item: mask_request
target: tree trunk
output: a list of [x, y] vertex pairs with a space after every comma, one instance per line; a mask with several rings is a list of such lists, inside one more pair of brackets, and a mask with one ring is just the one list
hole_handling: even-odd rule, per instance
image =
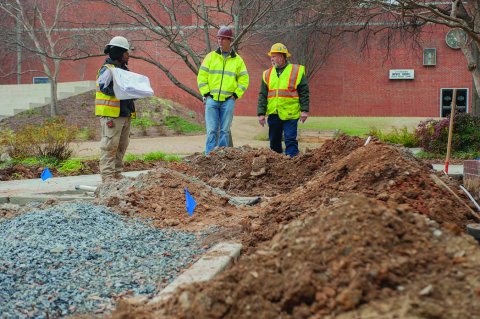
[[57, 93], [57, 88], [58, 84], [56, 78], [51, 78], [50, 81], [50, 87], [51, 95], [50, 93], [51, 98], [50, 105], [50, 115], [51, 117], [55, 117], [57, 114], [57, 106], [58, 102]]
[[[480, 116], [480, 99], [478, 91], [479, 87], [479, 86], [476, 84], [480, 82], [475, 81], [475, 72], [476, 71], [472, 72], [473, 79], [472, 90], [472, 99], [471, 114], [475, 116]], [[479, 61], [477, 63], [477, 69], [480, 64], [480, 54], [477, 45], [473, 45], [472, 55], [475, 61]]]

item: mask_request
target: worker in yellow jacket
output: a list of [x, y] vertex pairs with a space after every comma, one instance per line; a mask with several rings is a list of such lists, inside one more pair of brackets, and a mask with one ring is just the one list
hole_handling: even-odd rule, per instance
[[231, 44], [234, 38], [233, 31], [230, 27], [223, 26], [218, 30], [217, 37], [218, 49], [207, 54], [200, 67], [197, 78], [198, 87], [204, 98], [206, 129], [206, 144], [205, 153], [208, 155], [215, 147], [225, 147], [229, 146], [230, 136], [230, 128], [232, 123], [235, 101], [243, 96], [249, 85], [249, 77], [245, 63], [238, 53], [231, 48]]
[[272, 67], [263, 72], [261, 87], [258, 100], [257, 112], [259, 124], [264, 126], [267, 118], [269, 129], [270, 148], [277, 153], [283, 153], [282, 142], [282, 134], [285, 142], [285, 154], [291, 157], [298, 155], [299, 151], [297, 137], [297, 128], [299, 119], [303, 124], [308, 117], [309, 107], [309, 89], [304, 66], [296, 64], [289, 63], [288, 59], [291, 55], [285, 45], [281, 43], [275, 43], [268, 54], [271, 58]]
[[104, 53], [109, 55], [100, 69], [97, 73], [95, 109], [95, 115], [100, 117], [101, 128], [100, 161], [99, 165], [102, 178], [102, 182], [109, 182], [123, 178], [121, 173], [123, 170], [123, 158], [129, 143], [130, 127], [131, 119], [135, 117], [135, 107], [133, 99], [119, 100], [115, 95], [111, 73], [106, 71], [112, 68], [121, 68], [128, 71], [127, 65], [129, 58], [129, 52], [130, 46], [128, 40], [121, 36], [116, 36], [105, 46]]

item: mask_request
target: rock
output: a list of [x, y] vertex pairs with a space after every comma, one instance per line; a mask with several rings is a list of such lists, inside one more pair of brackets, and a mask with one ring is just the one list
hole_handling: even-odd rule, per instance
[[362, 296], [362, 291], [360, 290], [361, 289], [348, 287], [348, 288], [344, 290], [338, 295], [336, 299], [337, 303], [341, 305], [343, 308], [347, 310], [355, 308], [356, 306], [360, 301]]
[[185, 291], [181, 293], [178, 299], [181, 307], [183, 310], [187, 310], [190, 308], [191, 304], [191, 301], [188, 292]]
[[433, 286], [431, 285], [429, 285], [427, 286], [419, 292], [419, 295], [424, 296], [430, 295], [433, 291]]
[[250, 173], [251, 176], [258, 177], [266, 174], [266, 172], [267, 172], [265, 167], [261, 167], [259, 170], [255, 170], [254, 172], [253, 169]]
[[229, 183], [228, 179], [224, 178], [214, 177], [215, 178], [211, 178], [208, 182], [208, 184], [214, 187], [217, 187], [223, 189], [227, 187], [228, 187]]
[[175, 219], [166, 219], [165, 221], [164, 219], [164, 224], [168, 226], [175, 226], [179, 225], [179, 221]]
[[388, 193], [384, 192], [381, 193], [377, 195], [377, 199], [383, 201], [387, 201], [389, 199], [390, 195]]
[[0, 156], [0, 162], [8, 162], [12, 160], [10, 159], [12, 159], [8, 153], [2, 153]]

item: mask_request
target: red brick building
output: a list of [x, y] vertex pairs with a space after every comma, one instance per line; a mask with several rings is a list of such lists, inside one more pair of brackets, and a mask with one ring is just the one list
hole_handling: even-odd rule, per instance
[[[447, 29], [438, 26], [434, 27], [422, 37], [422, 47], [413, 47], [408, 44], [396, 45], [388, 57], [380, 42], [370, 42], [368, 52], [362, 52], [353, 44], [346, 44], [331, 55], [325, 64], [310, 82], [311, 98], [311, 116], [385, 116], [436, 117], [445, 116], [448, 112], [453, 87], [459, 89], [457, 103], [461, 110], [470, 112], [472, 101], [472, 78], [467, 68], [467, 63], [460, 50], [450, 48], [445, 41]], [[265, 47], [243, 45], [239, 52], [246, 62], [250, 77], [250, 86], [245, 95], [237, 104], [235, 115], [256, 115], [256, 105], [262, 70], [270, 66], [269, 59], [266, 53], [272, 43], [265, 43]], [[202, 114], [202, 106], [200, 102], [174, 85], [161, 70], [140, 60], [131, 59], [129, 67], [132, 71], [147, 75], [150, 79], [156, 95], [177, 101]], [[59, 78], [59, 82], [93, 80], [104, 58], [93, 58], [85, 60], [63, 62]], [[153, 42], [151, 49], [155, 51], [155, 55], [183, 82], [192, 87], [196, 87], [196, 77], [174, 53], [158, 50]], [[28, 73], [21, 76], [22, 83], [32, 83], [34, 76], [42, 76], [42, 74]], [[0, 84], [16, 83], [16, 76], [0, 79]], [[10, 63], [15, 63], [15, 55], [5, 58]], [[40, 68], [34, 60], [29, 63], [31, 67]], [[98, 43], [99, 51], [103, 50], [104, 43]], [[22, 69], [30, 68], [26, 63]]]

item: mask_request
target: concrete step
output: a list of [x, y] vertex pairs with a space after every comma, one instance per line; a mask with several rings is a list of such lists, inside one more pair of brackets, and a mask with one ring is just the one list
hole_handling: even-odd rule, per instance
[[[0, 85], [0, 117], [5, 117], [12, 116], [19, 113], [22, 110], [27, 110], [36, 107], [45, 105], [50, 103], [50, 84], [24, 84], [22, 85]], [[79, 81], [75, 82], [70, 82], [58, 83], [58, 88], [57, 95], [60, 100], [95, 89], [95, 81]]]

